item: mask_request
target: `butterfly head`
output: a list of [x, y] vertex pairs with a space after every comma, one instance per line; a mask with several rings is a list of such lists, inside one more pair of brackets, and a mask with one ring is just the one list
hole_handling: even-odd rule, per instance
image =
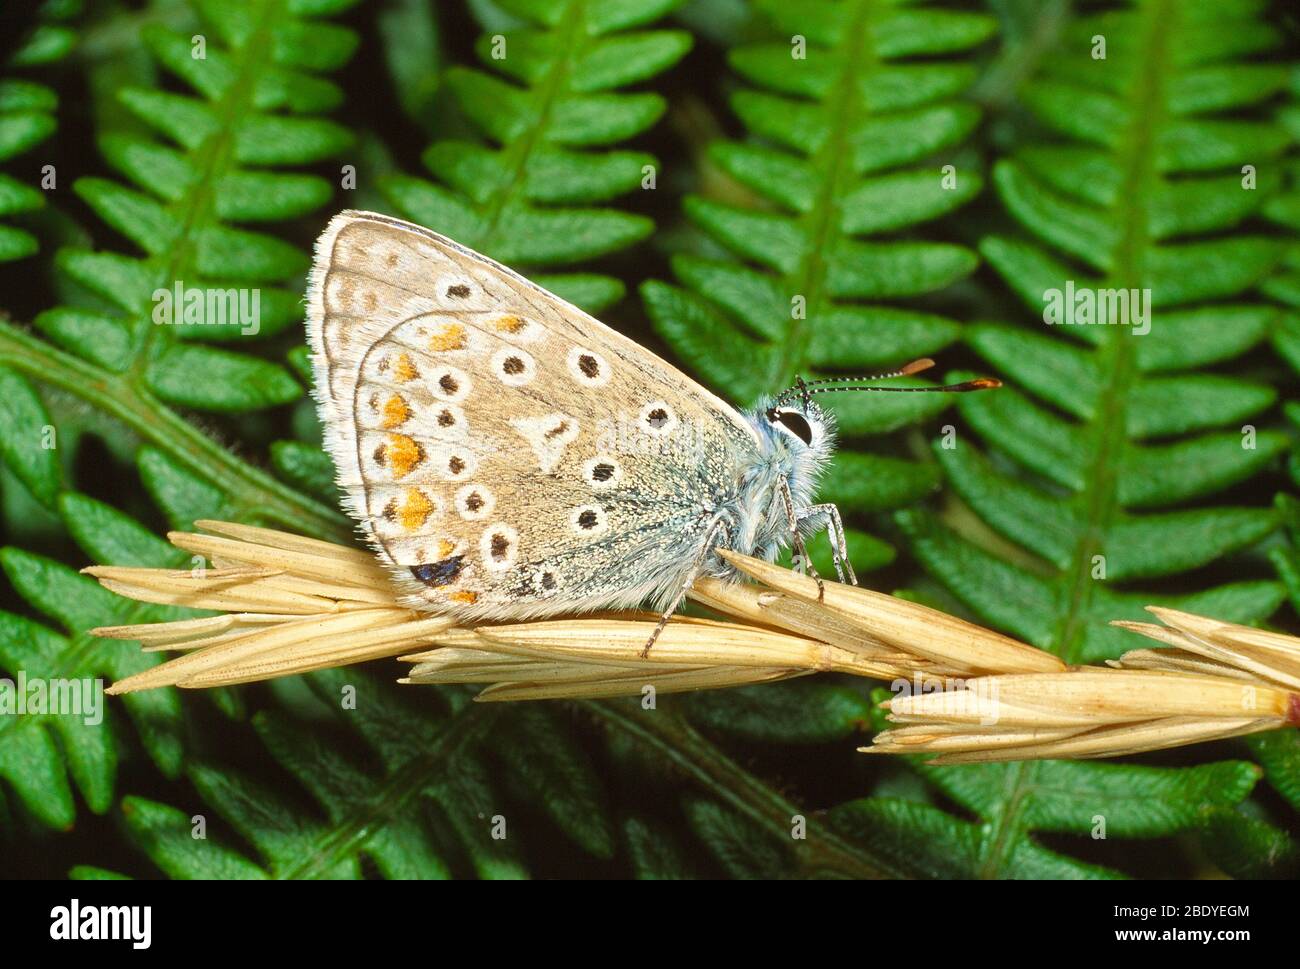
[[835, 414], [822, 408], [809, 394], [790, 397], [783, 395], [763, 401], [753, 413], [753, 420], [765, 441], [770, 454], [789, 477], [792, 487], [799, 491], [803, 484], [809, 489], [833, 454], [836, 436]]

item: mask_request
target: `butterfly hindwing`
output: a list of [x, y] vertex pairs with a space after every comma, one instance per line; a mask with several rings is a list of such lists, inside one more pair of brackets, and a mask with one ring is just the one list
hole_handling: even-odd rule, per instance
[[634, 605], [647, 597], [663, 599], [701, 545], [708, 515], [756, 447], [755, 433], [733, 409], [659, 358], [565, 302], [496, 263], [424, 228], [383, 216], [348, 211], [336, 217], [319, 242], [309, 292], [309, 333], [327, 442], [353, 513], [404, 589], [420, 606], [478, 617], [516, 618], [577, 609]]

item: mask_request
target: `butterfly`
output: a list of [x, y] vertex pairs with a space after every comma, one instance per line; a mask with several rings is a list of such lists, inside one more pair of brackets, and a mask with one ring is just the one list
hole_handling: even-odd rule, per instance
[[405, 605], [477, 621], [516, 621], [563, 613], [650, 605], [662, 614], [647, 651], [698, 576], [736, 577], [719, 548], [771, 559], [787, 546], [807, 569], [806, 539], [829, 532], [838, 576], [854, 583], [841, 516], [833, 504], [815, 502], [816, 480], [835, 450], [835, 422], [813, 396], [844, 390], [963, 391], [998, 385], [984, 379], [945, 387], [870, 387], [863, 381], [913, 373], [933, 364], [925, 359], [886, 375], [804, 381], [742, 413], [648, 350], [502, 265], [426, 228], [381, 214], [346, 210], [333, 218], [317, 242], [309, 280], [307, 325], [324, 443], [336, 466], [347, 509], [392, 575]]

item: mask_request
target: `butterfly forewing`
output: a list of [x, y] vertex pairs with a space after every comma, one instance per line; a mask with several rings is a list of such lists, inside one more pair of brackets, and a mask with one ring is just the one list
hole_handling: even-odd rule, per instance
[[337, 215], [319, 242], [309, 290], [309, 333], [327, 443], [354, 513], [406, 592], [421, 606], [477, 617], [515, 618], [577, 609], [632, 605], [672, 594], [663, 579], [699, 550], [713, 509], [725, 500], [758, 447], [754, 431], [734, 410], [665, 362], [579, 310], [490, 260], [422, 227], [366, 212]]

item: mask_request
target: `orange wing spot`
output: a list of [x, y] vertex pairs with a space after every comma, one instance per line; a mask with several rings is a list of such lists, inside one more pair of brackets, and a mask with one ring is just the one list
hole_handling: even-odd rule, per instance
[[527, 326], [526, 321], [519, 317], [514, 315], [505, 315], [498, 318], [494, 321], [494, 326], [498, 331], [513, 334], [517, 334]]
[[406, 491], [402, 505], [397, 510], [397, 518], [403, 528], [407, 530], [415, 530], [423, 526], [434, 509], [434, 505], [421, 490], [413, 488]]
[[455, 543], [445, 539], [439, 540], [437, 558], [440, 560], [444, 560], [450, 557], [455, 550]]
[[394, 367], [394, 379], [400, 383], [404, 383], [419, 376], [419, 372], [406, 353], [402, 353], [397, 356]]
[[450, 594], [448, 598], [453, 601], [466, 604], [472, 604], [476, 602], [477, 598], [477, 593], [472, 591], [459, 591]]
[[441, 327], [439, 331], [430, 338], [429, 344], [431, 351], [440, 352], [465, 349], [466, 344], [464, 327], [458, 323], [448, 323]]
[[389, 434], [386, 445], [385, 458], [394, 479], [400, 479], [408, 474], [424, 460], [425, 454], [423, 447], [411, 438], [400, 434]]
[[384, 403], [382, 411], [381, 426], [386, 430], [399, 427], [411, 417], [411, 410], [403, 398], [395, 394]]

